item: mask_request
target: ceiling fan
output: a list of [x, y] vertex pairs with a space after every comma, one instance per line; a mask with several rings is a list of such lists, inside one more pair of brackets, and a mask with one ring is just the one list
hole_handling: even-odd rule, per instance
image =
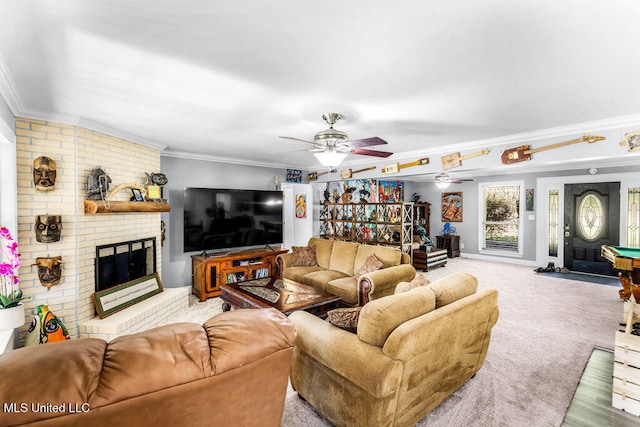
[[462, 179], [452, 178], [448, 173], [442, 172], [443, 173], [438, 173], [435, 177], [434, 181], [437, 187], [442, 189], [446, 188], [451, 184], [459, 184], [463, 182], [469, 181], [473, 181], [473, 179]]
[[313, 144], [314, 148], [307, 150], [315, 153], [315, 155], [322, 165], [331, 167], [339, 165], [349, 153], [354, 154], [378, 157], [388, 157], [394, 153], [367, 149], [363, 147], [387, 144], [387, 142], [378, 137], [372, 137], [363, 139], [349, 140], [348, 135], [344, 132], [336, 129], [332, 126], [339, 120], [345, 117], [338, 113], [326, 113], [321, 116], [329, 124], [329, 128], [321, 131], [315, 134], [313, 142], [294, 137], [280, 136], [280, 138], [288, 139]]

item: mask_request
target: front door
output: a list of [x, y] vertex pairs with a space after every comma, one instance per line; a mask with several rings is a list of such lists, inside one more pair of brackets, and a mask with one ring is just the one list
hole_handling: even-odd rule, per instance
[[600, 254], [601, 245], [619, 245], [620, 182], [603, 183], [565, 184], [565, 203], [564, 238], [564, 266], [568, 269], [574, 271], [615, 276], [616, 272], [612, 267]]

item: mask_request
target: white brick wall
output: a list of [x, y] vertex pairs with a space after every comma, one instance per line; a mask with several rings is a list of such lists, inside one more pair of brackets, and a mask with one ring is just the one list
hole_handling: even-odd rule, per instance
[[[112, 179], [112, 186], [124, 183], [144, 184], [146, 172], [160, 172], [160, 151], [94, 131], [69, 125], [30, 119], [16, 118], [18, 213], [18, 245], [23, 258], [20, 273], [20, 287], [31, 300], [25, 304], [28, 310], [45, 303], [65, 323], [72, 337], [79, 337], [79, 324], [95, 318], [95, 311], [92, 296], [95, 289], [94, 267], [95, 247], [99, 245], [155, 236], [157, 244], [157, 270], [161, 274], [160, 213], [84, 214], [84, 203], [89, 172], [96, 166], [101, 166]], [[36, 268], [31, 266], [37, 257], [62, 255], [63, 269], [61, 282], [49, 290], [40, 284]], [[34, 159], [41, 156], [51, 157], [57, 163], [57, 177], [54, 191], [42, 192], [35, 189], [32, 174]], [[45, 214], [62, 216], [62, 238], [60, 242], [46, 244], [35, 241], [35, 216]], [[112, 200], [128, 200], [131, 194], [123, 191]]]

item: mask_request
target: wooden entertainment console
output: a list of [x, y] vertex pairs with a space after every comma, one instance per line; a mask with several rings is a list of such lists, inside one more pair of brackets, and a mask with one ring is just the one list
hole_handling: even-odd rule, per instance
[[273, 276], [276, 266], [275, 259], [277, 255], [288, 252], [286, 249], [256, 249], [226, 253], [219, 255], [192, 255], [192, 292], [199, 297], [202, 302], [208, 298], [220, 295], [220, 285], [227, 283], [233, 283]]

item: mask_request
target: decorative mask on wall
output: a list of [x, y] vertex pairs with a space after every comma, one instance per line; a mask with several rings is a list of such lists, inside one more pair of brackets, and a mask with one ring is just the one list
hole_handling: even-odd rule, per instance
[[49, 289], [60, 282], [62, 271], [62, 259], [61, 255], [56, 257], [38, 257], [35, 264], [38, 269], [38, 276], [41, 284]]
[[53, 191], [55, 184], [57, 172], [56, 162], [52, 159], [46, 156], [42, 156], [35, 159], [33, 163], [33, 175], [35, 188], [40, 191]]
[[37, 242], [46, 243], [59, 242], [61, 237], [62, 224], [61, 215], [37, 215], [34, 229]]

